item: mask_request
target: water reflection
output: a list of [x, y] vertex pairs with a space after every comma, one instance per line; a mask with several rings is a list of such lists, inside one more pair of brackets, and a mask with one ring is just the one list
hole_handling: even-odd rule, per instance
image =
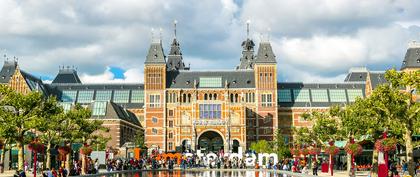
[[106, 176], [107, 177], [285, 177], [287, 176], [281, 174], [268, 171], [256, 171], [252, 170], [246, 171], [219, 171], [215, 170], [211, 171], [210, 170], [200, 171], [181, 171], [175, 170], [177, 171], [145, 171], [134, 173], [117, 174]]

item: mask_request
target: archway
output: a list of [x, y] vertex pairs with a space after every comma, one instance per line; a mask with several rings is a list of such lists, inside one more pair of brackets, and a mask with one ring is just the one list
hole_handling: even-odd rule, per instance
[[198, 140], [198, 146], [201, 151], [206, 153], [211, 152], [217, 153], [218, 152], [222, 149], [224, 148], [224, 141], [221, 135], [218, 133], [214, 131], [207, 131], [200, 135], [199, 139]]
[[188, 139], [186, 139], [182, 141], [182, 150], [181, 148], [182, 152], [190, 152], [191, 148], [191, 141]]
[[234, 153], [238, 153], [238, 152], [240, 145], [239, 141], [237, 140], [233, 140], [232, 148], [232, 152]]

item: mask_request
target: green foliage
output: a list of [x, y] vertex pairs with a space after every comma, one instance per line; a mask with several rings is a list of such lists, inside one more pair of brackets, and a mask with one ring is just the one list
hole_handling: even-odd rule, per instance
[[272, 147], [268, 141], [264, 140], [259, 140], [259, 141], [251, 143], [250, 149], [251, 149], [257, 152], [258, 153], [270, 153], [274, 152], [272, 148]]
[[282, 159], [283, 158], [292, 157], [291, 154], [290, 150], [284, 140], [284, 136], [282, 134], [281, 129], [277, 129], [276, 133], [275, 131], [274, 141], [270, 142], [271, 146], [272, 146], [274, 151], [278, 156], [278, 157]]
[[134, 139], [134, 143], [136, 147], [140, 147], [141, 148], [145, 147], [144, 138], [144, 134], [143, 130], [138, 130], [140, 131], [137, 131], [135, 136]]

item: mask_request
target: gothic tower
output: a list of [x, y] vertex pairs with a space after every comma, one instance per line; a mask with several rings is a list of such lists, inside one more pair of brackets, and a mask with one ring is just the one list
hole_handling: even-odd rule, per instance
[[257, 135], [257, 139], [272, 140], [273, 138], [274, 131], [276, 131], [278, 127], [277, 116], [277, 92], [276, 61], [275, 56], [272, 50], [271, 44], [267, 41], [260, 42], [259, 46], [258, 51], [256, 58], [254, 62], [254, 71], [256, 87], [256, 102], [257, 106], [256, 110], [257, 114], [257, 125], [258, 129], [256, 133]]
[[166, 143], [165, 140], [166, 123], [165, 118], [165, 107], [166, 67], [166, 63], [162, 45], [160, 40], [156, 41], [153, 41], [150, 47], [145, 61], [144, 72], [144, 83], [145, 105], [144, 117], [145, 121], [145, 142], [148, 147], [152, 147], [158, 149], [163, 149]]

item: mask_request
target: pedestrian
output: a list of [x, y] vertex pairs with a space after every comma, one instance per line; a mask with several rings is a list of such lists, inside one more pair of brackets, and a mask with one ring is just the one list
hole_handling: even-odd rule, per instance
[[315, 159], [312, 163], [312, 165], [313, 175], [318, 176], [318, 172], [317, 174], [318, 170], [318, 164], [316, 160]]

